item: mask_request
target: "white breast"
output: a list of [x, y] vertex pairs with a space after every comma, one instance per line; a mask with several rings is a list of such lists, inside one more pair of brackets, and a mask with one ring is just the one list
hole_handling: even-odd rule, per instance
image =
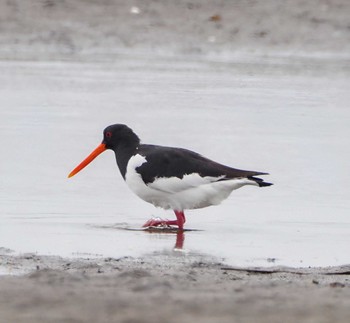
[[186, 175], [182, 178], [173, 177], [169, 178], [156, 178], [153, 182], [146, 185], [143, 181], [141, 175], [136, 172], [136, 168], [147, 162], [145, 157], [138, 154], [131, 157], [128, 163], [125, 179], [127, 184], [134, 193], [144, 200], [156, 206], [166, 209], [180, 210], [201, 208], [218, 204], [223, 200], [227, 198], [232, 191], [246, 185], [257, 185], [256, 182], [245, 178], [240, 178], [228, 180], [221, 180], [226, 176], [214, 177], [203, 177], [196, 173]]

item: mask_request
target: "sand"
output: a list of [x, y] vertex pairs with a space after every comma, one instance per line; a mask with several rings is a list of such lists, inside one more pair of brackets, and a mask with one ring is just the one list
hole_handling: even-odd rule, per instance
[[3, 252], [2, 261], [10, 271], [24, 269], [32, 272], [19, 276], [9, 275], [0, 277], [0, 304], [1, 322], [146, 322], [192, 322], [196, 320], [205, 322], [348, 322], [350, 314], [350, 267], [297, 269], [281, 267], [259, 268], [231, 268], [208, 257], [198, 256], [189, 256], [177, 250], [172, 253], [154, 254], [140, 258], [68, 259], [52, 256], [40, 256], [33, 254], [14, 256], [7, 252]]
[[197, 57], [231, 57], [238, 53], [257, 55], [278, 54], [291, 56], [302, 55], [323, 55], [335, 54], [348, 57], [350, 49], [349, 12], [350, 6], [347, 0], [315, 0], [305, 1], [287, 0], [283, 2], [276, 0], [257, 1], [253, 0], [225, 1], [175, 1], [169, 0], [155, 1], [91, 0], [87, 3], [82, 0], [61, 1], [43, 0], [14, 0], [0, 2], [0, 57], [8, 59], [36, 59], [61, 58], [70, 59], [77, 56], [86, 56], [96, 60], [98, 54], [116, 58], [118, 53], [125, 52], [132, 54], [146, 52], [157, 54], [182, 55]]

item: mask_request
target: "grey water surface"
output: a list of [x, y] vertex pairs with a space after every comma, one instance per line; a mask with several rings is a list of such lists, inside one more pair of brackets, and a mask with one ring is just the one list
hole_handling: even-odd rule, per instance
[[350, 147], [349, 72], [346, 63], [335, 59], [303, 59], [291, 61], [286, 58], [237, 59], [233, 61], [203, 61], [119, 55], [112, 60], [70, 62], [0, 61], [0, 142], [2, 152], [0, 162], [0, 247], [10, 248], [17, 253], [32, 252], [69, 257], [110, 257], [139, 256], [155, 252], [172, 252], [176, 242], [176, 234], [152, 233], [119, 229], [126, 228], [137, 229], [152, 216], [173, 218], [172, 212], [154, 208], [134, 195], [125, 184], [116, 165], [113, 153], [109, 151], [101, 155], [88, 167], [71, 179], [67, 178], [68, 173], [101, 142], [103, 128], [114, 123], [126, 123], [147, 143], [184, 147], [198, 152], [219, 162], [238, 168], [270, 172], [265, 178], [276, 185], [267, 188], [245, 187], [232, 193], [221, 205], [187, 212], [186, 228], [197, 230], [184, 233], [183, 255], [194, 253], [211, 255], [228, 264], [243, 266], [263, 265], [320, 266], [348, 264], [350, 240]]

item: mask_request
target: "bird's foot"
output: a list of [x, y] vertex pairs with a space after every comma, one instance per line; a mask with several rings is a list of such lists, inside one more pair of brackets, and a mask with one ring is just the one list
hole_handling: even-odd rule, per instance
[[149, 220], [141, 227], [147, 228], [148, 227], [155, 227], [168, 228], [172, 225], [177, 225], [177, 221], [169, 220], [164, 220], [160, 218], [153, 218]]

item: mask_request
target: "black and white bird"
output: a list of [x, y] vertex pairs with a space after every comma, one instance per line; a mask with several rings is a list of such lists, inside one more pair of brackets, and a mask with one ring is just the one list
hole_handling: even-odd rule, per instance
[[132, 191], [143, 200], [163, 209], [172, 209], [175, 213], [177, 220], [151, 219], [145, 223], [144, 227], [176, 225], [179, 230], [183, 230], [185, 220], [184, 209], [196, 209], [218, 204], [229, 196], [232, 191], [246, 185], [254, 185], [260, 187], [270, 186], [271, 184], [256, 176], [269, 174], [264, 172], [242, 170], [229, 167], [213, 161], [187, 149], [160, 146], [156, 145], [141, 144], [138, 136], [127, 126], [123, 124], [116, 124], [107, 127], [103, 133], [103, 141], [94, 151], [71, 172], [68, 177], [72, 177], [104, 151], [110, 149], [114, 151], [118, 167], [125, 181]]

